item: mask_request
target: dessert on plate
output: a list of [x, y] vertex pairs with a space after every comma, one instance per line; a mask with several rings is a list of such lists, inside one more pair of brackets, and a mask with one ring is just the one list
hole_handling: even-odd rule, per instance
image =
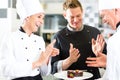
[[68, 78], [81, 77], [83, 76], [83, 71], [81, 70], [68, 70], [67, 72], [67, 76]]

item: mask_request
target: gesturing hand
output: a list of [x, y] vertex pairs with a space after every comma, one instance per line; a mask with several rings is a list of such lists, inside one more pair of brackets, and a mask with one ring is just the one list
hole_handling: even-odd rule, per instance
[[59, 49], [55, 48], [54, 49], [54, 45], [56, 41], [57, 40], [53, 40], [46, 48], [45, 53], [50, 56], [55, 56], [59, 54]]
[[87, 66], [96, 67], [106, 67], [106, 55], [100, 52], [98, 52], [98, 56], [96, 57], [88, 57], [86, 62], [87, 64]]
[[79, 50], [75, 48], [74, 48], [72, 43], [70, 43], [70, 47], [69, 52], [70, 56], [69, 57], [71, 62], [76, 62], [80, 56]]
[[46, 47], [45, 51], [43, 51], [40, 55], [39, 59], [37, 61], [33, 62], [33, 69], [37, 67], [39, 67], [44, 64], [48, 64], [49, 60], [49, 59], [51, 56], [55, 56], [59, 54], [59, 50], [55, 48], [54, 49], [54, 45], [56, 41], [57, 40], [53, 40], [53, 42], [52, 42]]
[[96, 40], [92, 38], [92, 49], [95, 55], [98, 56], [98, 52], [102, 52], [104, 48], [105, 42], [103, 36], [100, 34], [98, 35]]

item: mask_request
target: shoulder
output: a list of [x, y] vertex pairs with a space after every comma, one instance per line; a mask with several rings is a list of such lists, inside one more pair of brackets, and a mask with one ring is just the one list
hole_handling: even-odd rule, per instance
[[87, 31], [88, 30], [92, 32], [95, 32], [100, 33], [100, 30], [98, 28], [88, 25], [84, 25], [84, 27]]
[[84, 26], [86, 29], [97, 30], [99, 31], [98, 28], [88, 25], [84, 25]]
[[54, 34], [54, 36], [58, 36], [63, 35], [63, 37], [66, 33], [67, 28], [66, 27], [62, 29], [61, 30]]

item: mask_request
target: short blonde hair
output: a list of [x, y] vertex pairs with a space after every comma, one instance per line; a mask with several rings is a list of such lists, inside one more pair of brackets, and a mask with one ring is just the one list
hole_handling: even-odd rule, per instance
[[81, 3], [77, 0], [66, 0], [63, 4], [63, 10], [65, 10], [65, 11], [70, 8], [73, 8], [80, 7], [81, 11], [83, 11], [83, 9]]

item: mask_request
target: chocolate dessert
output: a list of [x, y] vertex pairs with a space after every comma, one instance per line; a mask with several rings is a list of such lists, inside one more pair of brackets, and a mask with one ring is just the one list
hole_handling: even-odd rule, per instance
[[79, 70], [68, 70], [67, 73], [67, 77], [70, 78], [79, 77], [83, 76], [83, 71]]

